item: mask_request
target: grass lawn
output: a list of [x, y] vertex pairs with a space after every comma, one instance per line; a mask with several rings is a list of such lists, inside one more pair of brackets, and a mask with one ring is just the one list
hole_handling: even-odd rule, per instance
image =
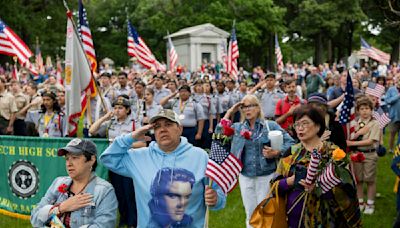
[[[396, 215], [396, 197], [393, 191], [395, 176], [390, 167], [392, 155], [388, 154], [384, 157], [379, 159], [378, 166], [377, 191], [381, 196], [376, 199], [376, 207], [374, 215], [367, 216], [363, 216], [364, 227], [392, 227], [392, 225]], [[220, 211], [212, 211], [210, 214], [210, 223], [209, 227], [214, 228], [224, 228], [222, 227], [238, 228], [245, 227], [244, 224], [245, 217], [243, 205], [241, 200], [239, 188], [236, 188], [228, 197], [226, 208]], [[2, 215], [0, 215], [0, 227], [7, 227], [11, 228], [16, 227], [31, 227], [28, 221], [19, 220]]]

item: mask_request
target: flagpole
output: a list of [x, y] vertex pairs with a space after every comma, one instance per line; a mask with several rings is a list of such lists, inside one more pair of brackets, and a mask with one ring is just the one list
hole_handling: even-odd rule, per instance
[[[207, 205], [206, 209], [205, 220], [204, 224], [204, 228], [208, 228], [209, 218], [209, 206]], [[212, 185], [213, 180], [210, 178], [209, 183], [209, 187], [213, 186]]]
[[[90, 69], [91, 75], [91, 77], [94, 83], [95, 88], [99, 94], [100, 100], [101, 98], [101, 103], [106, 113], [108, 112], [108, 109], [106, 105], [100, 89], [98, 87], [92, 71], [91, 65], [85, 53], [86, 59], [87, 60], [86, 62], [88, 65]], [[72, 24], [74, 28], [74, 31], [77, 35], [77, 31], [75, 23], [73, 19], [72, 18], [72, 13], [69, 8], [67, 3], [66, 0], [63, 0], [64, 6], [66, 8], [67, 12], [67, 18], [68, 16], [71, 20]], [[84, 49], [84, 48], [81, 40], [79, 40], [79, 43], [82, 49], [83, 51]], [[78, 36], [79, 38], [79, 35]], [[90, 103], [90, 100], [89, 101]]]

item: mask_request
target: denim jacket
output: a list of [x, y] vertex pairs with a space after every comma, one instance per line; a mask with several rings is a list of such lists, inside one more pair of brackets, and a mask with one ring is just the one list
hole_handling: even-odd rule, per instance
[[398, 89], [397, 86], [391, 86], [386, 93], [386, 103], [390, 106], [389, 111], [389, 116], [392, 122], [396, 122], [400, 121], [400, 94]]
[[[274, 121], [262, 121], [257, 118], [254, 129], [252, 132], [252, 136], [251, 140], [246, 140], [241, 134], [241, 130], [249, 130], [249, 124], [247, 120], [243, 122], [234, 123], [231, 127], [235, 129], [231, 144], [231, 152], [242, 161], [243, 167], [242, 174], [250, 177], [268, 175], [272, 173], [276, 170], [276, 159], [267, 159], [262, 155], [262, 151], [264, 144], [270, 144], [270, 140], [268, 137], [268, 128], [269, 126], [269, 130], [278, 130], [282, 131], [283, 135], [283, 143], [281, 151], [280, 150], [282, 156], [294, 143], [294, 141], [288, 133], [284, 130]], [[257, 135], [257, 129], [262, 132]], [[267, 122], [268, 123], [268, 127], [266, 127]]]
[[[93, 195], [93, 199], [94, 205], [92, 206], [85, 207], [71, 213], [71, 217], [70, 224], [71, 228], [80, 227], [115, 227], [117, 218], [117, 211], [118, 203], [112, 185], [106, 181], [96, 176], [87, 186], [85, 192]], [[31, 214], [31, 223], [33, 227], [44, 227], [45, 222], [49, 219], [49, 212], [53, 205], [58, 204], [68, 199], [67, 193], [61, 193], [58, 191], [58, 187], [63, 184], [70, 185], [73, 179], [67, 176], [65, 177], [60, 177], [56, 178], [48, 189], [45, 195], [36, 207]], [[95, 175], [93, 172], [92, 177]]]

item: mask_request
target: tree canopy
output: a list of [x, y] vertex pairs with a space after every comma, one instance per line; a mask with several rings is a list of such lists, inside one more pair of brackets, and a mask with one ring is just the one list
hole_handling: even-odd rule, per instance
[[[232, 27], [232, 22], [236, 20], [236, 28], [240, 54], [239, 64], [248, 67], [259, 65], [272, 69], [275, 61], [274, 48], [274, 33], [279, 34], [284, 61], [300, 62], [312, 56], [316, 64], [324, 62], [333, 62], [350, 55], [352, 51], [359, 49], [361, 35], [373, 45], [392, 54], [392, 61], [398, 61], [399, 54], [400, 14], [395, 12], [400, 8], [398, 1], [386, 0], [357, 0], [353, 1], [337, 0], [221, 0], [142, 0], [135, 1], [125, 0], [84, 0], [98, 60], [108, 57], [114, 60], [118, 66], [127, 65], [129, 58], [126, 51], [127, 39], [127, 18], [131, 21], [158, 59], [166, 60], [166, 43], [163, 38], [168, 32], [173, 33], [183, 28], [204, 23], [211, 23], [220, 28], [230, 32]], [[45, 0], [18, 0], [10, 1], [0, 0], [2, 7], [0, 11], [1, 19], [15, 31], [30, 47], [34, 52], [36, 37], [40, 39], [40, 46], [43, 56], [64, 56], [66, 20], [66, 11], [61, 1]], [[77, 1], [66, 1], [77, 16]], [[9, 57], [1, 56], [0, 61], [10, 61]], [[281, 43], [283, 37], [286, 43]]]

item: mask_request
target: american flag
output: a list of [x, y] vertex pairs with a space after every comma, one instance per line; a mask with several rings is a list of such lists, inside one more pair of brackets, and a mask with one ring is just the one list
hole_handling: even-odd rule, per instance
[[365, 91], [365, 93], [376, 97], [379, 98], [383, 97], [382, 96], [385, 92], [385, 87], [374, 82], [368, 82], [368, 85]]
[[322, 189], [322, 193], [325, 193], [332, 189], [334, 187], [341, 183], [341, 180], [335, 176], [335, 169], [333, 163], [329, 163], [329, 164], [322, 172], [318, 177], [317, 179]]
[[210, 155], [205, 174], [214, 181], [218, 184], [225, 193], [225, 194], [233, 190], [237, 183], [237, 178], [242, 169], [243, 165], [242, 165], [241, 161], [223, 147], [219, 141], [213, 139]]
[[239, 51], [236, 34], [235, 27], [233, 26], [229, 44], [227, 62], [227, 73], [228, 73], [234, 77], [236, 78], [238, 72], [237, 61], [237, 60], [239, 56]]
[[347, 81], [345, 91], [345, 95], [343, 103], [341, 108], [339, 117], [339, 121], [342, 125], [347, 139], [350, 140], [354, 138], [356, 122], [355, 117], [354, 97], [354, 93], [351, 76], [348, 73], [347, 77]]
[[156, 60], [150, 49], [147, 46], [136, 30], [128, 20], [128, 55], [137, 58], [138, 62], [148, 69], [154, 68], [157, 69], [157, 65], [159, 65]]
[[79, 0], [79, 20], [78, 29], [80, 37], [82, 41], [83, 47], [86, 54], [90, 62], [91, 66], [92, 72], [96, 72], [97, 68], [97, 64], [95, 51], [92, 37], [91, 32], [87, 18], [87, 13], [85, 8], [83, 5], [81, 0]]
[[221, 44], [221, 56], [223, 67], [223, 68], [226, 72], [227, 68], [227, 54], [226, 41], [222, 41]]
[[174, 71], [176, 64], [177, 64], [178, 56], [174, 46], [170, 37], [168, 33], [168, 40], [169, 56], [169, 70]]
[[40, 73], [43, 70], [44, 66], [43, 59], [42, 57], [40, 48], [39, 44], [39, 40], [40, 39], [36, 38], [36, 42], [35, 55], [35, 59], [37, 67]]
[[360, 54], [365, 55], [379, 62], [381, 62], [385, 64], [389, 64], [391, 56], [390, 55], [390, 54], [384, 52], [374, 47], [369, 45], [362, 37], [361, 40], [361, 47]]
[[58, 55], [56, 58], [56, 78], [59, 84], [64, 85], [64, 82], [62, 76], [62, 71], [63, 71], [61, 63], [61, 60]]
[[383, 129], [386, 125], [390, 123], [391, 119], [388, 116], [383, 110], [383, 109], [379, 107], [378, 109], [373, 112], [373, 117], [378, 121], [380, 129]]
[[19, 61], [23, 64], [26, 63], [33, 54], [27, 45], [16, 35], [12, 29], [10, 29], [0, 18], [0, 53], [7, 55], [13, 56], [17, 56]]
[[282, 70], [284, 65], [283, 62], [283, 58], [279, 44], [278, 40], [278, 36], [279, 35], [275, 34], [275, 52], [276, 56], [277, 66], [278, 71]]

